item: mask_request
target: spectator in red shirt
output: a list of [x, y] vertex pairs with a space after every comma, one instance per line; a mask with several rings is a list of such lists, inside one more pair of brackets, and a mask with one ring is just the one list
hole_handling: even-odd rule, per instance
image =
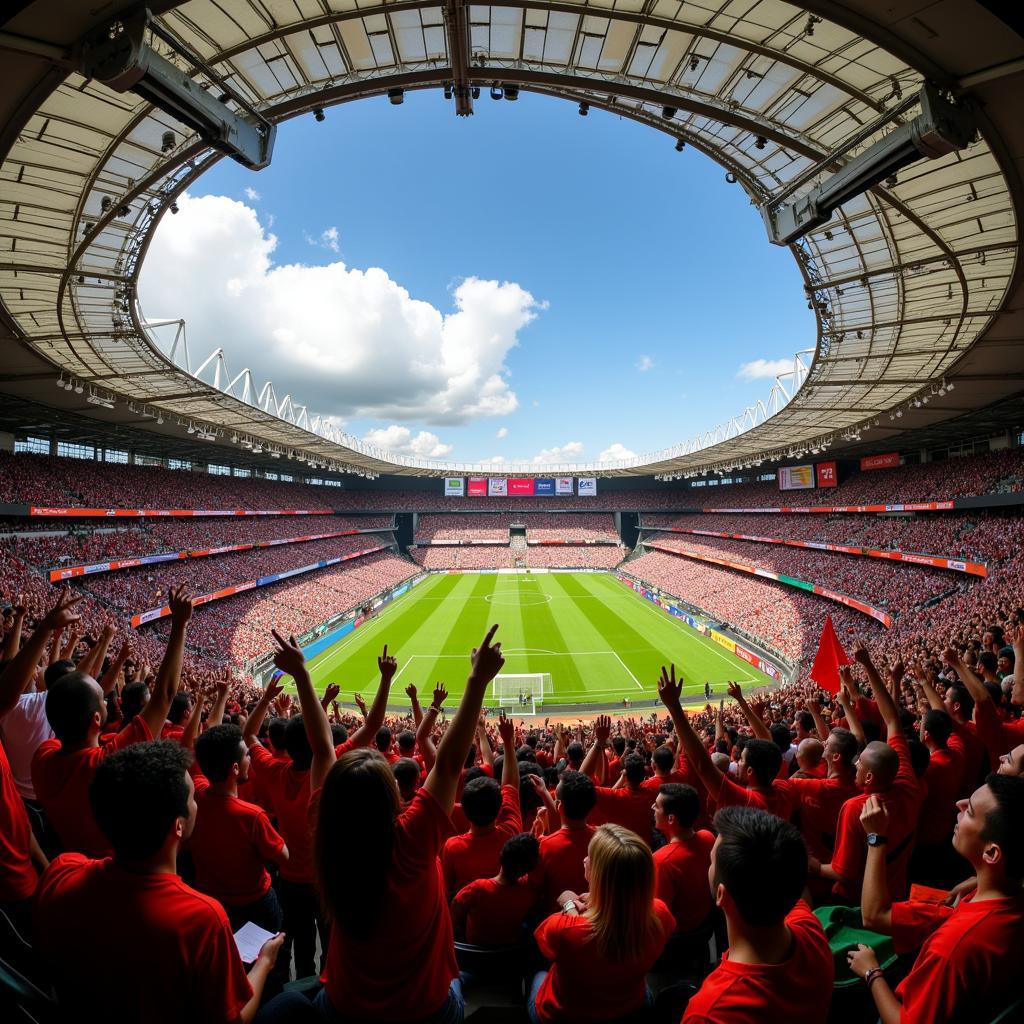
[[591, 890], [584, 898], [568, 890], [559, 897], [564, 909], [543, 921], [534, 933], [540, 952], [552, 962], [550, 969], [534, 976], [527, 1008], [533, 1024], [616, 1020], [641, 1010], [650, 1000], [644, 977], [656, 962], [676, 924], [666, 905], [655, 896], [655, 869], [649, 846], [637, 835], [618, 825], [608, 824], [598, 827], [588, 849], [587, 876]]
[[422, 771], [418, 762], [411, 758], [401, 757], [391, 765], [398, 787], [403, 808], [410, 804], [420, 786], [422, 775]]
[[719, 835], [712, 850], [710, 877], [715, 903], [723, 910], [727, 923], [729, 947], [720, 965], [707, 977], [688, 1005], [682, 1021], [697, 1024], [748, 1024], [799, 1020], [808, 1024], [824, 1024], [828, 1016], [834, 974], [833, 957], [821, 924], [800, 897], [807, 878], [807, 852], [797, 828], [773, 815], [751, 807], [729, 807], [719, 811], [713, 820]]
[[196, 743], [196, 758], [202, 773], [196, 779], [196, 821], [188, 846], [196, 871], [196, 888], [219, 900], [224, 906], [233, 929], [238, 930], [249, 920], [274, 934], [283, 928], [283, 915], [265, 863], [284, 865], [288, 859], [288, 851], [284, 841], [271, 824], [265, 810], [238, 798], [238, 785], [248, 780], [250, 756], [238, 726], [221, 724], [205, 730]]
[[99, 764], [113, 751], [160, 735], [168, 709], [180, 683], [186, 629], [192, 614], [192, 599], [181, 588], [170, 591], [171, 632], [150, 700], [128, 727], [120, 732], [104, 747], [98, 743], [108, 713], [103, 689], [92, 676], [79, 672], [69, 673], [56, 681], [47, 693], [46, 714], [56, 737], [41, 744], [34, 757], [32, 768], [33, 783], [37, 796], [64, 849], [92, 856], [106, 856], [110, 851], [109, 843], [95, 822], [89, 808], [88, 787]]
[[[566, 890], [580, 892], [586, 889], [584, 865], [590, 842], [596, 829], [588, 824], [586, 819], [596, 805], [596, 789], [592, 780], [582, 773], [568, 770], [562, 774], [556, 789], [557, 812], [562, 823], [558, 830], [542, 837], [540, 841], [538, 880], [540, 890], [539, 907], [543, 913], [551, 913], [557, 904], [557, 897]], [[548, 809], [548, 820], [553, 821], [552, 811]]]
[[[38, 882], [37, 869], [44, 869], [48, 862], [32, 831], [26, 809], [18, 790], [2, 743], [0, 743], [0, 907], [12, 920], [24, 936], [30, 934], [30, 903]], [[52, 609], [39, 623], [26, 643], [0, 670], [0, 720], [14, 708], [24, 690], [29, 686], [39, 664], [50, 636], [80, 620], [73, 608], [82, 596], [73, 597], [66, 588]]]
[[491, 778], [477, 778], [467, 784], [462, 792], [461, 807], [470, 823], [470, 832], [452, 837], [445, 844], [440, 857], [447, 892], [452, 897], [473, 880], [492, 877], [498, 868], [501, 850], [506, 840], [523, 829], [520, 811], [519, 772], [514, 740], [514, 723], [501, 712], [499, 728], [504, 750], [501, 785]]
[[477, 946], [510, 946], [518, 944], [523, 938], [524, 923], [537, 902], [537, 890], [528, 877], [537, 865], [539, 846], [536, 838], [528, 833], [521, 833], [508, 839], [501, 850], [499, 874], [492, 878], [475, 880], [459, 891], [452, 903], [451, 912], [454, 932], [457, 937]]
[[1019, 996], [1020, 950], [1024, 944], [1024, 788], [1023, 778], [994, 774], [969, 799], [958, 801], [959, 814], [952, 847], [972, 865], [978, 879], [974, 897], [960, 902], [956, 908], [920, 902], [891, 902], [885, 865], [887, 838], [892, 832], [892, 819], [884, 803], [874, 795], [866, 802], [860, 821], [870, 839], [862, 895], [864, 926], [894, 937], [896, 950], [902, 954], [920, 948], [912, 970], [893, 992], [881, 971], [873, 950], [863, 945], [849, 955], [852, 970], [866, 980], [883, 1024], [907, 1024], [930, 1021], [958, 1024], [991, 1020]]
[[654, 771], [653, 776], [645, 780], [642, 784], [642, 788], [649, 793], [657, 794], [662, 786], [668, 784], [682, 784], [686, 783], [686, 777], [682, 772], [675, 768], [677, 760], [674, 750], [666, 745], [661, 745], [654, 750], [651, 756], [651, 760]]
[[699, 797], [693, 786], [670, 783], [661, 785], [653, 807], [655, 827], [669, 841], [654, 853], [657, 896], [666, 904], [676, 920], [676, 931], [683, 934], [695, 931], [705, 923], [714, 909], [707, 884], [711, 848], [714, 844], [714, 836], [708, 831], [693, 829], [700, 811]]
[[110, 991], [101, 981], [115, 964], [119, 966], [115, 1017], [152, 1024], [178, 1024], [182, 1021], [249, 1024], [255, 1017], [267, 977], [274, 964], [284, 936], [278, 934], [264, 945], [247, 978], [225, 912], [218, 902], [188, 887], [176, 874], [177, 849], [192, 831], [196, 810], [188, 768], [192, 754], [174, 742], [160, 741], [135, 744], [106, 758], [96, 769], [89, 792], [94, 814], [114, 852], [113, 859], [91, 860], [75, 852], [56, 857], [41, 880], [35, 911], [39, 951], [54, 979], [59, 1001], [74, 1011], [75, 1018], [91, 1022], [111, 1019]]
[[[443, 1024], [461, 1022], [464, 1012], [448, 907], [437, 860], [443, 841], [451, 832], [450, 818], [459, 778], [474, 735], [486, 689], [504, 664], [499, 643], [491, 644], [498, 626], [493, 626], [474, 653], [460, 706], [440, 741], [432, 769], [409, 808], [402, 812], [397, 787], [388, 763], [374, 751], [351, 751], [337, 759], [327, 718], [318, 701], [298, 646], [277, 636], [276, 665], [294, 677], [313, 755], [310, 779], [314, 795], [309, 809], [316, 822], [316, 857], [320, 894], [331, 915], [331, 932], [323, 987], [313, 1005], [327, 1022], [343, 1017], [362, 1021]], [[288, 992], [275, 1000], [275, 1013], [309, 1012], [304, 997]]]

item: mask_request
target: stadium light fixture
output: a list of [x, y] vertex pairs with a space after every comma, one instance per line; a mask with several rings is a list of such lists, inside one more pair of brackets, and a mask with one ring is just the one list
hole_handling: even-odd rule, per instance
[[81, 381], [76, 381], [74, 385], [74, 392], [77, 394], [83, 394], [85, 389]]
[[519, 85], [505, 84], [504, 89], [504, 98], [509, 101], [517, 101], [519, 96]]
[[675, 152], [682, 152], [685, 147], [685, 143], [683, 139], [679, 137], [675, 144]]
[[678, 109], [667, 105], [662, 108], [662, 117], [666, 120], [670, 120], [674, 118]]
[[[967, 104], [954, 102], [926, 83], [917, 96], [922, 112], [912, 120], [902, 124], [849, 160], [813, 189], [785, 206], [781, 199], [764, 203], [761, 210], [770, 241], [778, 245], [789, 245], [828, 221], [837, 208], [882, 182], [895, 183], [895, 172], [924, 158], [936, 159], [967, 147], [976, 137], [977, 129], [973, 111]], [[863, 130], [852, 137], [848, 145], [825, 156], [807, 173], [822, 171], [841, 161], [864, 135]], [[894, 113], [891, 109], [883, 117], [890, 122]], [[798, 182], [810, 180], [802, 175]], [[792, 193], [793, 185], [782, 198]]]
[[392, 89], [387, 91], [387, 96], [391, 105], [401, 105], [404, 101], [404, 89]]
[[588, 116], [589, 111], [590, 107], [589, 103], [585, 102], [580, 102], [578, 112], [580, 116]]
[[767, 139], [763, 136], [757, 136], [755, 140], [755, 149], [760, 150], [765, 150], [767, 143]]
[[[270, 163], [277, 128], [253, 107], [233, 92], [223, 91], [217, 99], [209, 94], [195, 76], [200, 71], [223, 90], [229, 87], [142, 7], [129, 15], [121, 15], [100, 24], [83, 38], [76, 51], [78, 69], [85, 77], [96, 79], [117, 92], [131, 91], [198, 133], [208, 142], [249, 168], [257, 171]], [[157, 37], [188, 66], [180, 67], [159, 53], [148, 41], [151, 36]], [[177, 146], [176, 134], [168, 129], [161, 136], [161, 152], [166, 155]], [[246, 110], [246, 117], [233, 111], [226, 105], [230, 100]]]
[[503, 99], [504, 93], [502, 87], [494, 83], [490, 88], [490, 95], [491, 99], [497, 101]]
[[191, 435], [195, 434], [197, 429], [193, 423], [189, 422], [187, 429], [187, 433]]
[[323, 108], [318, 107], [313, 109], [314, 118], [317, 123], [322, 123], [325, 119], [325, 113]]

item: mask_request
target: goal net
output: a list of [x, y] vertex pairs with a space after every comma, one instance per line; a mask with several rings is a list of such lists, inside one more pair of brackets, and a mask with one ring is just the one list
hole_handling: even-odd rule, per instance
[[496, 677], [493, 683], [492, 696], [494, 703], [500, 708], [511, 708], [513, 714], [532, 715], [537, 714], [537, 707], [544, 704], [546, 696], [552, 694], [552, 682], [550, 673], [533, 673], [531, 674], [502, 674]]

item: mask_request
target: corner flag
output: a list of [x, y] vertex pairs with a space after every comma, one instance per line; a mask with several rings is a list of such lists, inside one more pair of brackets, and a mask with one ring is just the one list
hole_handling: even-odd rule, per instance
[[827, 615], [817, 653], [810, 672], [810, 678], [830, 693], [837, 694], [840, 688], [839, 666], [853, 663], [843, 648], [834, 629], [830, 615]]

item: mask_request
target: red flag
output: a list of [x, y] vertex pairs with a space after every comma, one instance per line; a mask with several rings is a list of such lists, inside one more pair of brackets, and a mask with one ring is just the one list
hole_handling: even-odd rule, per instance
[[837, 694], [840, 688], [839, 669], [841, 665], [852, 664], [852, 659], [848, 657], [842, 646], [836, 633], [829, 614], [825, 621], [817, 653], [810, 672], [810, 678], [830, 693]]

